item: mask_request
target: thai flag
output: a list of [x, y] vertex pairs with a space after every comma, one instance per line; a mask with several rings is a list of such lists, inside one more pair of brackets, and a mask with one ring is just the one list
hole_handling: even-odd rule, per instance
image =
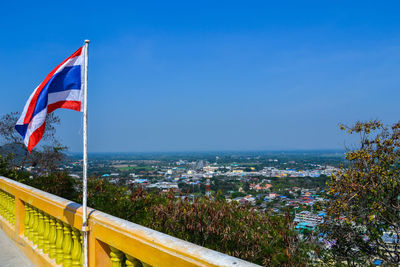
[[48, 114], [59, 108], [70, 109], [78, 111], [83, 111], [84, 62], [85, 58], [83, 46], [61, 63], [47, 75], [43, 82], [36, 88], [29, 98], [19, 119], [15, 127], [18, 132], [20, 133], [29, 152], [36, 146], [41, 139], [45, 130], [45, 121]]

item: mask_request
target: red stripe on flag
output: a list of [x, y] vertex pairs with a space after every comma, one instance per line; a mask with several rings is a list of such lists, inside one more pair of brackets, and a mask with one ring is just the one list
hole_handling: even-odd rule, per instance
[[48, 105], [47, 109], [47, 113], [50, 113], [59, 108], [69, 109], [81, 112], [81, 101], [58, 101], [60, 102], [53, 103]]
[[32, 98], [25, 116], [24, 120], [24, 124], [28, 124], [30, 122], [32, 115], [33, 115], [37, 100], [43, 88], [51, 78], [58, 69], [61, 66], [68, 60], [74, 57], [79, 56], [81, 55], [82, 51], [82, 47], [80, 47], [80, 48], [67, 58], [49, 73], [46, 77], [44, 81], [40, 84]]
[[28, 145], [27, 150], [28, 148], [29, 153], [31, 153], [32, 149], [36, 146], [41, 139], [44, 133], [45, 129], [46, 122], [44, 122], [41, 126], [32, 133], [29, 139]]

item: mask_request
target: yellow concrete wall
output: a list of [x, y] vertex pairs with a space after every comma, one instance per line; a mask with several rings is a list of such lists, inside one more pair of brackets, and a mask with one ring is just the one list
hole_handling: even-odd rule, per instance
[[[82, 266], [81, 230], [82, 226], [82, 209], [81, 205], [0, 176], [0, 227], [27, 256], [30, 260], [38, 266], [60, 266], [69, 267]], [[164, 234], [93, 209], [88, 208], [89, 218], [88, 248], [89, 266], [94, 267], [111, 266], [115, 267], [126, 266], [257, 266], [250, 263]]]

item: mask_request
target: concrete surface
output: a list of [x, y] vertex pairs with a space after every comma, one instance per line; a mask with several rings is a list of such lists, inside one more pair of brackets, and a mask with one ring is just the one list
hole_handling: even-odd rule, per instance
[[0, 229], [0, 266], [3, 267], [34, 267], [35, 265], [30, 262], [23, 252], [19, 250], [17, 246], [10, 240], [4, 232]]

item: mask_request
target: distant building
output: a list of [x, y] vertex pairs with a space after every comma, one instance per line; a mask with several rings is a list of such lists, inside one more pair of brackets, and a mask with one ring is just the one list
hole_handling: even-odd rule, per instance
[[296, 222], [296, 229], [301, 230], [307, 229], [308, 230], [314, 230], [316, 226], [324, 222], [324, 217], [326, 216], [325, 212], [321, 212], [318, 214], [313, 214], [312, 212], [308, 211], [303, 211], [301, 212], [296, 214], [294, 221], [295, 224]]
[[197, 163], [197, 165], [196, 169], [198, 170], [202, 170], [204, 166], [204, 162], [205, 161], [201, 160]]

